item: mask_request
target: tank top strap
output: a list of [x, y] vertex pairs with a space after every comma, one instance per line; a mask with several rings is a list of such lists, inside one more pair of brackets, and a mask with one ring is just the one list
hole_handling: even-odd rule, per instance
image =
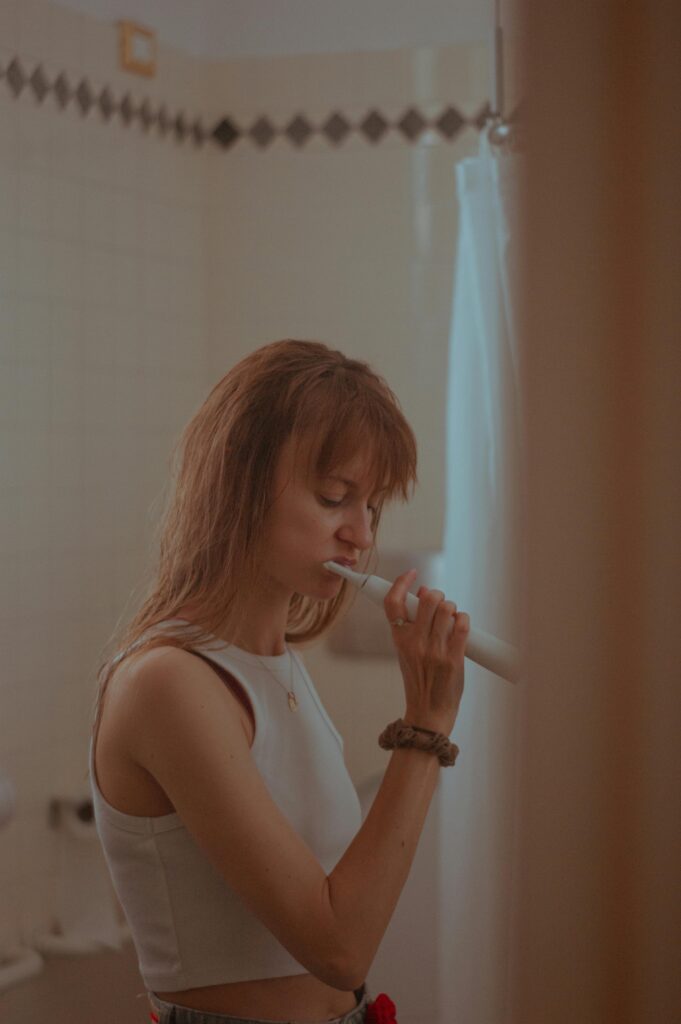
[[127, 647], [117, 653], [112, 660], [112, 664], [115, 664], [130, 652], [134, 650], [162, 627], [169, 625], [182, 624], [190, 625], [187, 620], [179, 619], [172, 619], [162, 620], [149, 626], [140, 637]]

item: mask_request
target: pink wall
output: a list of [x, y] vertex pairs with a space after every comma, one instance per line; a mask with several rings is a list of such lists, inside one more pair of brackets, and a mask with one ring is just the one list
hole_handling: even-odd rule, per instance
[[681, 973], [678, 969], [681, 816], [679, 812], [681, 524], [680, 267], [681, 226], [678, 182], [681, 151], [678, 111], [681, 71], [678, 49], [681, 9], [673, 2], [580, 4], [525, 0], [523, 12], [529, 118], [524, 309], [528, 430], [529, 499], [526, 616], [528, 672], [522, 688], [522, 727], [512, 964], [513, 1020], [517, 1024], [619, 1024], [672, 1021], [681, 1007]]

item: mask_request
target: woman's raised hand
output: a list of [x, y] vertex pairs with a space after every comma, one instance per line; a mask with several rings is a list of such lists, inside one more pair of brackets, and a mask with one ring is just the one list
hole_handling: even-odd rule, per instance
[[[413, 569], [397, 577], [384, 599], [384, 608], [392, 629], [393, 642], [397, 651], [405, 688], [406, 710], [403, 717], [405, 722], [441, 732], [448, 736], [453, 728], [458, 712], [464, 686], [464, 653], [470, 625], [468, 613], [457, 611], [456, 603], [446, 600], [442, 591], [420, 587], [417, 593], [419, 604], [416, 619], [412, 622], [407, 619], [406, 595], [417, 571]], [[393, 625], [398, 618], [404, 619], [404, 625]]]

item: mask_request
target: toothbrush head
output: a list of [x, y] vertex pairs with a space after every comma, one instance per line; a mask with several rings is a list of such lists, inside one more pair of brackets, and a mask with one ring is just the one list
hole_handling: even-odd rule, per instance
[[323, 563], [324, 567], [329, 570], [347, 578], [350, 578], [346, 573], [353, 571], [348, 569], [348, 567], [344, 566], [339, 563], [332, 561], [327, 561]]
[[324, 567], [333, 572], [343, 577], [356, 586], [361, 587], [366, 583], [368, 575], [362, 573], [358, 573], [346, 566], [333, 561], [328, 561], [323, 563]]

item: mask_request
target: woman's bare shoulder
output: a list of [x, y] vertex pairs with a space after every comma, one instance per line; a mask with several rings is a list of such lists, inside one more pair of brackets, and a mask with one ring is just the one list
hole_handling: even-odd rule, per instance
[[[127, 707], [134, 716], [133, 704], [137, 704], [145, 689], [167, 693], [174, 691], [175, 699], [192, 700], [194, 695], [206, 686], [212, 689], [217, 685], [224, 692], [227, 702], [240, 719], [250, 747], [253, 743], [255, 734], [255, 716], [250, 700], [241, 683], [222, 666], [216, 664], [204, 657], [201, 653], [171, 645], [165, 644], [130, 654], [115, 673], [116, 679], [112, 677], [111, 684], [115, 702]], [[181, 681], [180, 687], [173, 687], [173, 682]]]
[[121, 659], [119, 664], [114, 666], [112, 677], [120, 681], [139, 677], [154, 672], [161, 671], [165, 668], [174, 669], [180, 667], [189, 667], [195, 660], [192, 652], [180, 647], [170, 644], [164, 644], [153, 647], [131, 652]]

